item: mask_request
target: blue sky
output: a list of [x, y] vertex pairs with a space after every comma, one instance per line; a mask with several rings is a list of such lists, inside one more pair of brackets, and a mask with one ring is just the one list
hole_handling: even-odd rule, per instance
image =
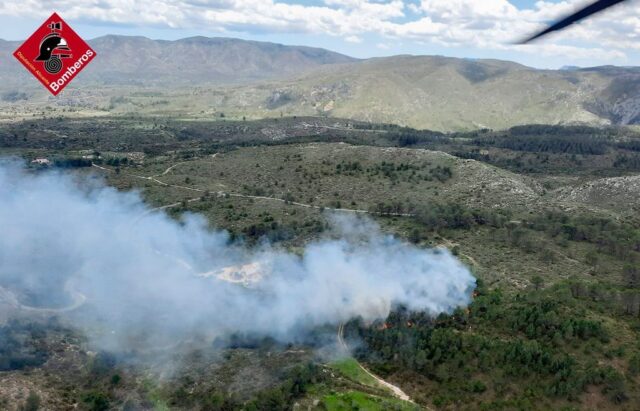
[[177, 39], [196, 35], [236, 37], [246, 39], [326, 48], [357, 57], [370, 57], [400, 54], [442, 55], [471, 58], [495, 58], [515, 61], [535, 67], [555, 68], [567, 65], [589, 66], [606, 64], [627, 65], [640, 65], [640, 4], [640, 0], [616, 8], [596, 18], [530, 46], [515, 46], [509, 43], [538, 29], [551, 20], [574, 10], [591, 0], [281, 0], [140, 0], [133, 2], [114, 0], [5, 0], [0, 6], [0, 38], [14, 40], [25, 39], [52, 11], [57, 11], [83, 37], [92, 38], [108, 34], [138, 35], [159, 39]]

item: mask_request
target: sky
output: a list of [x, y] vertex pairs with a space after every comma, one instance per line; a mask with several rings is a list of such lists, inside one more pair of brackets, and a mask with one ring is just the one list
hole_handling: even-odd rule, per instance
[[21, 40], [27, 37], [55, 10], [83, 37], [89, 39], [109, 34], [134, 35], [171, 40], [192, 36], [229, 37], [325, 48], [359, 58], [404, 54], [425, 55], [440, 55], [469, 58], [494, 58], [514, 61], [534, 67], [547, 68], [607, 65], [640, 66], [640, 0], [632, 0], [558, 34], [554, 34], [531, 45], [513, 45], [519, 40], [593, 0], [268, 0], [4, 0], [0, 5], [0, 38], [7, 40]]

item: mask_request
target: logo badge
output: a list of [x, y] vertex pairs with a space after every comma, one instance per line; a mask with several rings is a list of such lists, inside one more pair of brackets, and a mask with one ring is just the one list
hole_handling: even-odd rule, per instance
[[53, 95], [58, 95], [85, 66], [95, 57], [96, 53], [85, 41], [81, 39], [61, 17], [54, 12], [13, 54]]

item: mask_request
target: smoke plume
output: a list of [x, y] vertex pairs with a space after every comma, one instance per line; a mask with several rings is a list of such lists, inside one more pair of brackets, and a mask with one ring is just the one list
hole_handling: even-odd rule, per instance
[[333, 228], [331, 237], [308, 244], [301, 256], [266, 245], [251, 248], [230, 243], [228, 233], [209, 229], [204, 219], [197, 215], [186, 215], [179, 223], [160, 212], [150, 212], [137, 193], [124, 193], [89, 180], [56, 172], [32, 173], [17, 163], [4, 161], [0, 168], [0, 302], [21, 311], [66, 313], [97, 339], [121, 346], [142, 339], [148, 344], [198, 335], [219, 336], [237, 332], [268, 336], [287, 342], [300, 330], [345, 321], [359, 316], [368, 321], [385, 318], [395, 304], [434, 314], [451, 311], [469, 303], [475, 280], [467, 268], [446, 251], [420, 249], [383, 233], [371, 220], [340, 215], [331, 217]]

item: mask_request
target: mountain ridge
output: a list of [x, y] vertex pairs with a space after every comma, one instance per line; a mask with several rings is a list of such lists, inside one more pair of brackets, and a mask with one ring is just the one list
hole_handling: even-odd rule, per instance
[[[275, 43], [251, 41], [224, 37], [209, 37], [197, 36], [174, 40], [155, 40], [142, 36], [105, 35], [86, 41], [96, 50], [99, 60], [82, 73], [83, 77], [106, 84], [140, 85], [164, 83], [174, 83], [182, 85], [196, 84], [204, 79], [221, 84], [235, 84], [267, 79], [282, 78], [325, 64], [335, 64], [357, 61], [354, 58], [323, 49], [304, 46], [286, 46]], [[20, 66], [11, 55], [22, 42], [0, 40], [0, 77], [12, 75]], [[98, 64], [100, 60], [107, 63]]]
[[525, 124], [564, 124], [617, 125], [640, 124], [640, 68], [608, 66], [562, 70], [539, 69], [504, 60], [404, 55], [358, 59], [323, 49], [226, 38], [197, 36], [176, 40], [154, 40], [140, 36], [107, 35], [89, 41], [99, 55], [74, 81], [73, 88], [53, 100], [10, 55], [20, 42], [0, 41], [0, 93], [10, 93], [4, 104], [17, 105], [24, 101], [40, 108], [53, 105], [91, 108], [107, 114], [128, 114], [201, 117], [209, 118], [224, 113], [227, 118], [259, 118], [289, 115], [337, 117], [380, 123], [391, 123], [439, 131], [459, 131], [485, 128], [502, 129]]

